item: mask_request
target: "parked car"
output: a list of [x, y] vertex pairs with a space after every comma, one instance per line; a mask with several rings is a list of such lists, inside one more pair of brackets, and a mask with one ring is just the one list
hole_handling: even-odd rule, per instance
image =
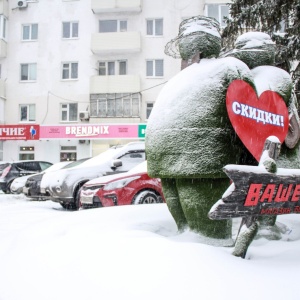
[[52, 163], [44, 161], [27, 160], [25, 161], [20, 161], [8, 162], [4, 164], [1, 164], [0, 175], [0, 189], [5, 193], [10, 193], [10, 188], [11, 184], [15, 178], [23, 176], [35, 174], [40, 172], [48, 168], [52, 165]]
[[42, 178], [46, 172], [52, 172], [61, 169], [71, 168], [72, 167], [77, 166], [90, 158], [86, 158], [75, 161], [73, 161], [61, 162], [56, 164], [46, 170], [45, 171], [38, 174], [27, 177], [22, 190], [25, 196], [36, 199], [41, 200], [45, 200], [49, 199], [49, 195], [41, 194], [40, 187], [41, 182]]
[[24, 187], [26, 182], [28, 178], [32, 176], [37, 176], [35, 175], [28, 175], [26, 176], [18, 177], [13, 180], [10, 186], [10, 192], [13, 194], [21, 194], [23, 191], [23, 187]]
[[161, 181], [159, 178], [150, 178], [147, 173], [147, 162], [145, 161], [131, 170], [123, 174], [112, 175], [94, 179], [89, 181], [82, 186], [80, 197], [81, 207], [83, 208], [102, 207], [120, 205], [139, 204], [161, 203], [165, 201], [162, 190]]
[[133, 142], [122, 146], [111, 147], [106, 151], [84, 162], [78, 166], [66, 169], [44, 174], [41, 183], [41, 193], [49, 196], [52, 201], [60, 203], [64, 208], [71, 209], [79, 209], [79, 200], [80, 190], [83, 184], [92, 179], [99, 177], [128, 171], [145, 160], [145, 146], [144, 142]]
[[43, 172], [47, 172], [51, 170], [56, 170], [60, 168], [61, 168], [67, 164], [71, 163], [69, 162], [59, 162], [61, 163], [54, 164], [42, 172], [36, 174], [19, 177], [15, 178], [12, 182], [10, 186], [10, 192], [14, 194], [18, 194], [22, 193], [27, 180], [32, 177], [37, 176], [43, 176], [41, 175], [45, 173]]

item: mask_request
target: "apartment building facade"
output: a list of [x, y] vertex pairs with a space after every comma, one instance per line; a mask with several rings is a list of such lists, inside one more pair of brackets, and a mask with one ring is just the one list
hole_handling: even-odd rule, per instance
[[157, 96], [166, 82], [180, 71], [181, 60], [167, 56], [164, 52], [165, 45], [173, 38], [177, 36], [180, 22], [186, 18], [198, 15], [207, 15], [215, 17], [222, 22], [223, 15], [228, 15], [228, 8], [225, 1], [199, 0], [6, 0], [0, 0], [0, 160], [38, 159], [53, 162], [79, 159], [96, 155], [111, 146], [143, 139], [148, 118]]

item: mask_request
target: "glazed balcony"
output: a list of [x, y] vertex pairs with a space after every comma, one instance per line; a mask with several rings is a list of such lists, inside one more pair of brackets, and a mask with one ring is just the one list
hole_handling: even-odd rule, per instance
[[107, 54], [130, 53], [137, 52], [141, 51], [141, 38], [139, 32], [111, 32], [107, 33], [96, 33], [92, 34], [91, 45], [91, 49], [94, 54]]
[[91, 7], [92, 11], [96, 14], [106, 13], [117, 12], [130, 12], [128, 13], [136, 12], [140, 12], [141, 10], [141, 0], [91, 0]]
[[115, 93], [132, 93], [139, 92], [140, 90], [140, 78], [139, 76], [131, 75], [115, 75], [111, 76], [92, 76], [90, 79], [90, 94], [94, 94]]

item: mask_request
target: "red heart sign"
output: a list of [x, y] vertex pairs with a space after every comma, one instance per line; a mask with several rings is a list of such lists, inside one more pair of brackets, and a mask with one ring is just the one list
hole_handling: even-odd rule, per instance
[[280, 141], [282, 143], [287, 135], [289, 123], [288, 112], [285, 102], [280, 95], [272, 91], [264, 91], [258, 98], [254, 89], [249, 84], [242, 80], [234, 80], [229, 86], [226, 96], [226, 106], [230, 121], [235, 131], [243, 143], [258, 162], [261, 156], [265, 140], [270, 136], [276, 136]]

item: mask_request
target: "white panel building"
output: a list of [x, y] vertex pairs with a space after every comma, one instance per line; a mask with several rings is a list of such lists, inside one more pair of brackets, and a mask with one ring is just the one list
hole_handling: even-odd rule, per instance
[[122, 144], [135, 139], [124, 139], [121, 134], [112, 138], [86, 138], [82, 136], [69, 138], [65, 135], [59, 138], [52, 137], [51, 133], [67, 126], [114, 124], [145, 124], [158, 94], [165, 83], [180, 71], [181, 60], [167, 56], [164, 52], [165, 45], [178, 34], [179, 23], [184, 19], [196, 15], [207, 15], [215, 17], [221, 21], [223, 16], [228, 14], [227, 1], [194, 0], [29, 0], [0, 0], [0, 126], [13, 128], [20, 125], [37, 125], [48, 130], [46, 135], [40, 128], [40, 138], [35, 140], [9, 138], [0, 140], [0, 160], [36, 159], [49, 161], [54, 163], [63, 160], [70, 160], [93, 156], [105, 150], [111, 145]]

